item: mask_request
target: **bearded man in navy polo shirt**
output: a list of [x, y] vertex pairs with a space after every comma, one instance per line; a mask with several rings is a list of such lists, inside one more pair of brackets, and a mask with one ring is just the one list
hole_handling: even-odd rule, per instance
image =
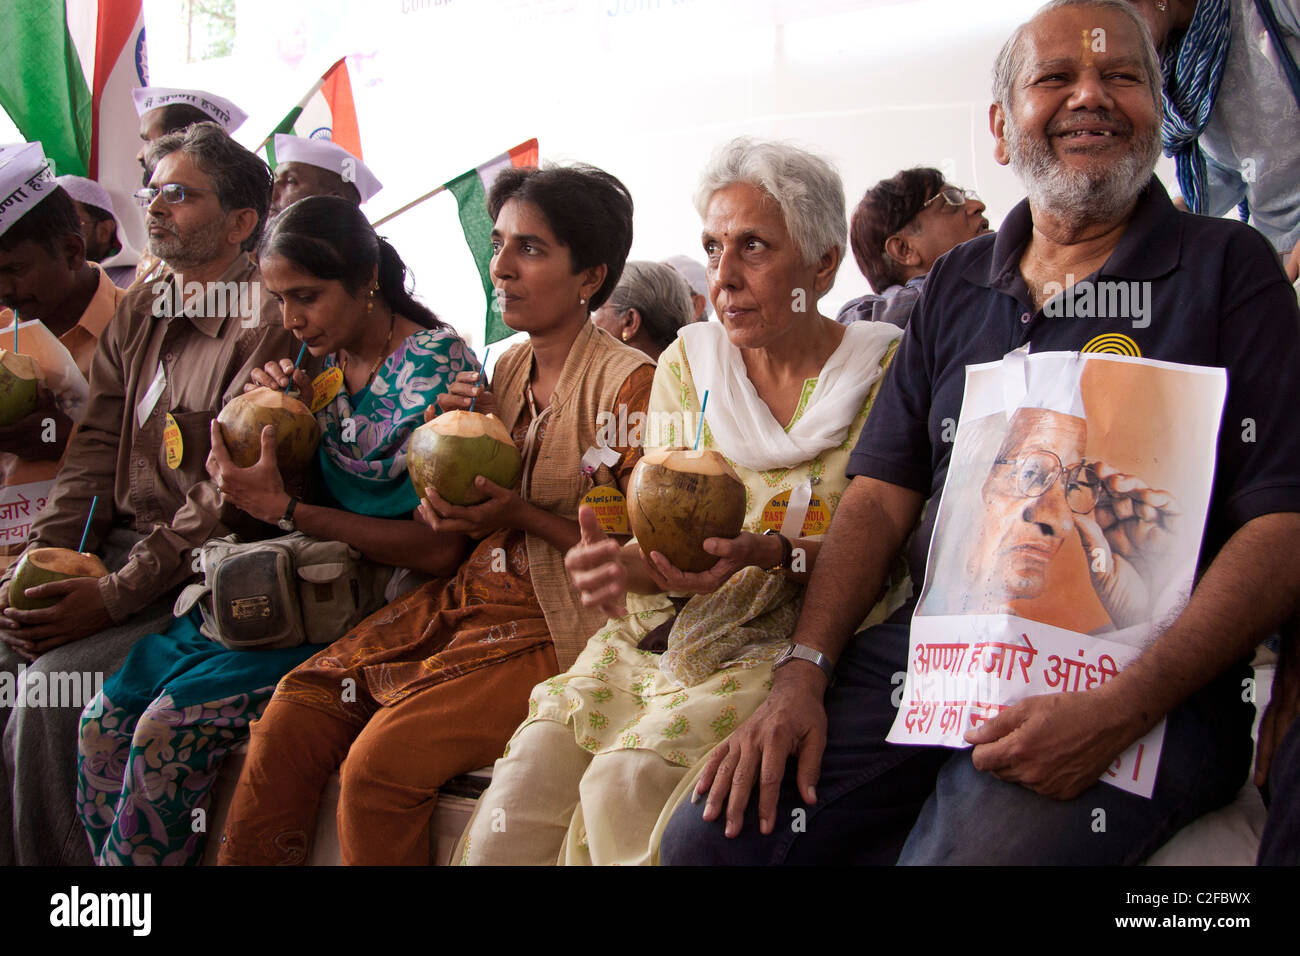
[[[799, 653], [777, 668], [770, 698], [710, 758], [694, 794], [705, 806], [682, 806], [666, 830], [661, 856], [665, 863], [857, 862], [1114, 864], [1140, 862], [1189, 821], [1232, 800], [1250, 768], [1252, 707], [1241, 691], [1250, 653], [1297, 606], [1300, 566], [1288, 556], [1300, 536], [1300, 362], [1300, 310], [1277, 255], [1262, 236], [1243, 224], [1177, 212], [1153, 171], [1160, 147], [1161, 72], [1148, 32], [1126, 4], [1109, 0], [1054, 0], [1013, 34], [996, 62], [990, 121], [998, 162], [1012, 166], [1028, 192], [997, 233], [961, 244], [936, 263], [848, 468], [853, 478], [820, 555], [793, 640]], [[884, 624], [853, 635], [905, 541], [915, 590], [919, 591], [969, 364], [999, 361], [1009, 351], [1096, 351], [1101, 341], [1152, 360], [1226, 368], [1228, 387], [1196, 586], [1184, 608], [1126, 669], [1094, 690], [1027, 697], [971, 732], [969, 751], [886, 744], [907, 659], [910, 604]], [[1154, 794], [1148, 799], [1097, 782], [1119, 753], [1168, 717]], [[1121, 283], [1134, 294], [1118, 309], [1115, 297], [1074, 297], [1086, 284]]]

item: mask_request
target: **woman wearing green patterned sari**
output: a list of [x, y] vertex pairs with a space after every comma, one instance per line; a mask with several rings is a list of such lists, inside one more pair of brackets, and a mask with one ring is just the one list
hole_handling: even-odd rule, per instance
[[[406, 269], [396, 251], [376, 234], [352, 203], [329, 197], [311, 197], [294, 204], [274, 220], [262, 245], [260, 261], [264, 289], [282, 303], [285, 325], [325, 366], [314, 382], [300, 370], [292, 375], [304, 401], [316, 407], [322, 438], [317, 457], [320, 493], [308, 504], [287, 493], [276, 462], [273, 429], [263, 430], [261, 461], [243, 470], [232, 464], [215, 423], [209, 470], [228, 504], [273, 527], [281, 520], [312, 537], [346, 542], [372, 562], [398, 569], [390, 586], [390, 599], [407, 570], [434, 577], [452, 572], [459, 564], [465, 539], [436, 533], [414, 515], [419, 501], [406, 475], [406, 448], [410, 435], [458, 372], [477, 369], [479, 364], [457, 334], [411, 297], [405, 285]], [[273, 650], [232, 651], [199, 634], [197, 612], [176, 619], [167, 633], [145, 636], [82, 714], [77, 806], [98, 864], [195, 864], [203, 855], [205, 833], [194, 831], [195, 810], [207, 808], [210, 788], [228, 751], [247, 737], [249, 724], [260, 715], [281, 676], [321, 648], [313, 644]], [[284, 389], [294, 366], [288, 359], [253, 373], [256, 383]]]

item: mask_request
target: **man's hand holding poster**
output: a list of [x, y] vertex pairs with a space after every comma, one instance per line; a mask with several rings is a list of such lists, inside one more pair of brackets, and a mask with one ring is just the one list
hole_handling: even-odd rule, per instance
[[[966, 733], [1023, 698], [1041, 694], [1090, 691], [1122, 671], [1182, 608], [1192, 588], [1213, 478], [1216, 442], [1227, 385], [1224, 371], [1106, 354], [1016, 352], [995, 363], [968, 368], [962, 411], [930, 548], [924, 588], [912, 623], [908, 665], [899, 711], [888, 738], [891, 742], [967, 747]], [[1164, 732], [1163, 722], [1124, 752], [1101, 779], [1128, 791], [1151, 796]]]

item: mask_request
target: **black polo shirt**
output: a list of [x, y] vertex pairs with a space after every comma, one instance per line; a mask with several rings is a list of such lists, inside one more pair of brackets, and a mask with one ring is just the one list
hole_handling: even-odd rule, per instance
[[[847, 468], [849, 476], [865, 475], [915, 490], [932, 500], [943, 488], [963, 395], [966, 366], [1000, 360], [1004, 354], [1029, 343], [1031, 353], [1055, 351], [1103, 351], [1117, 346], [1145, 358], [1227, 369], [1226, 404], [1219, 435], [1215, 476], [1201, 558], [1203, 567], [1242, 524], [1264, 514], [1300, 509], [1300, 307], [1274, 250], [1260, 233], [1242, 223], [1178, 212], [1157, 178], [1152, 177], [1119, 244], [1093, 280], [1149, 281], [1146, 316], [1070, 317], [1061, 314], [1062, 297], [1036, 311], [1018, 265], [1033, 228], [1027, 200], [1012, 210], [997, 234], [976, 238], [954, 248], [935, 264]], [[937, 508], [932, 501], [907, 553], [915, 591], [919, 593]]]

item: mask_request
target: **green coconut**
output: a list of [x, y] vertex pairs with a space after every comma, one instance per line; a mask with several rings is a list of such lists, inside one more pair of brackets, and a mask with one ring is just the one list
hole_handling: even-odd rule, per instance
[[41, 375], [39, 365], [31, 356], [10, 352], [0, 347], [0, 426], [12, 425], [33, 412], [37, 406], [37, 388]]
[[101, 578], [110, 573], [99, 557], [65, 548], [40, 548], [26, 551], [16, 567], [10, 583], [9, 596], [9, 605], [20, 610], [33, 610], [51, 607], [62, 598], [35, 599], [25, 596], [26, 589], [57, 581], [81, 577]]
[[474, 481], [479, 474], [503, 488], [511, 488], [518, 482], [522, 471], [522, 458], [503, 423], [493, 415], [457, 410], [442, 414], [414, 430], [409, 441], [407, 453], [408, 474], [418, 497], [424, 498], [426, 487], [433, 487], [444, 500], [453, 505], [466, 506], [483, 502], [489, 497], [475, 486]]
[[277, 464], [283, 473], [296, 473], [305, 469], [315, 452], [320, 438], [320, 431], [315, 418], [306, 405], [276, 389], [271, 389], [263, 386], [238, 395], [223, 408], [217, 417], [225, 444], [233, 461], [238, 467], [245, 468], [255, 465], [261, 456], [261, 431], [267, 424], [275, 427]]
[[644, 455], [634, 469], [629, 484], [627, 499], [630, 528], [645, 554], [658, 550], [679, 570], [696, 573], [712, 568], [719, 558], [704, 550], [702, 542], [711, 537], [734, 538], [742, 531], [746, 510], [746, 488], [722, 455], [710, 450], [660, 449]]

